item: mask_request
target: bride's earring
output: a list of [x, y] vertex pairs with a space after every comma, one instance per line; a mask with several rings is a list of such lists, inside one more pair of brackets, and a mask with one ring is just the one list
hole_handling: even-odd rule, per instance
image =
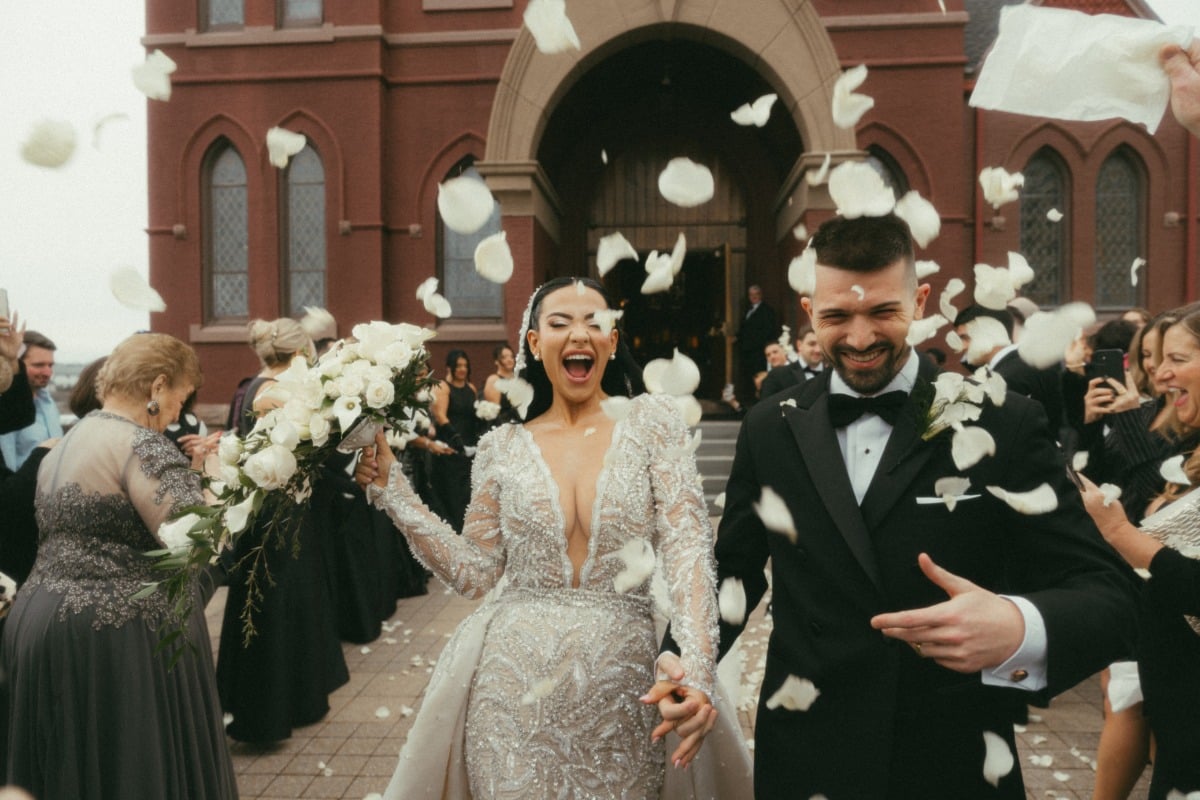
[[608, 360], [611, 361], [615, 361], [616, 357], [616, 353], [615, 351], [611, 353]]
[[541, 361], [541, 357], [540, 353], [534, 353], [533, 356], [534, 361], [540, 362]]
[[151, 398], [146, 405], [146, 412], [152, 417], [157, 416], [160, 412], [161, 408], [158, 400]]

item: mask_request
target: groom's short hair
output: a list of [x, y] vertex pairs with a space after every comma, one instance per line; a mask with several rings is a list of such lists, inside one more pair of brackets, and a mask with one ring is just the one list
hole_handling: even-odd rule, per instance
[[817, 262], [822, 265], [853, 272], [868, 273], [883, 269], [903, 258], [911, 267], [915, 262], [911, 235], [907, 224], [893, 213], [882, 216], [848, 219], [840, 216], [832, 218], [819, 227], [810, 245], [816, 249]]

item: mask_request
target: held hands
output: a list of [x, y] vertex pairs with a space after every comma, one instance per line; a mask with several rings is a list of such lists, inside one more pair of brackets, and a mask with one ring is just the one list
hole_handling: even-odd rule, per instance
[[1024, 639], [1024, 617], [1012, 602], [940, 567], [926, 554], [921, 553], [917, 561], [925, 576], [950, 595], [947, 601], [928, 607], [878, 615], [872, 618], [871, 625], [885, 635], [908, 643], [920, 656], [931, 659], [943, 667], [962, 673], [972, 673], [999, 666], [1015, 653]]
[[1195, 136], [1200, 137], [1200, 41], [1193, 39], [1191, 46], [1186, 51], [1175, 45], [1168, 45], [1159, 52], [1160, 61], [1171, 82], [1171, 104], [1172, 110], [1178, 121]]
[[387, 442], [385, 433], [381, 431], [376, 435], [376, 445], [362, 448], [355, 471], [354, 478], [358, 484], [364, 488], [373, 483], [380, 488], [386, 488], [391, 466], [396, 460]]
[[650, 690], [639, 699], [645, 704], [657, 704], [664, 721], [652, 731], [652, 741], [658, 741], [673, 729], [680, 738], [682, 742], [670, 757], [676, 768], [686, 768], [694, 759], [699, 751], [705, 737], [714, 727], [718, 713], [705, 693], [697, 689], [679, 684], [685, 676], [680, 660], [674, 653], [664, 653], [659, 657], [657, 667], [660, 674], [665, 674], [667, 678], [658, 680]]

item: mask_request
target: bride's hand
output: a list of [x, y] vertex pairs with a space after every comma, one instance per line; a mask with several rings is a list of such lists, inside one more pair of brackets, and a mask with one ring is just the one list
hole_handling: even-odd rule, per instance
[[664, 653], [659, 659], [658, 668], [666, 677], [657, 681], [648, 693], [640, 699], [645, 703], [658, 705], [663, 721], [652, 731], [652, 741], [658, 741], [673, 729], [682, 741], [670, 758], [677, 768], [687, 767], [698, 753], [704, 738], [714, 727], [718, 714], [709, 697], [701, 690], [680, 684], [685, 674], [678, 658], [674, 653]]
[[362, 448], [353, 478], [365, 489], [368, 485], [373, 483], [381, 488], [386, 488], [391, 466], [395, 463], [396, 459], [387, 443], [385, 433], [381, 431], [376, 436], [376, 445]]

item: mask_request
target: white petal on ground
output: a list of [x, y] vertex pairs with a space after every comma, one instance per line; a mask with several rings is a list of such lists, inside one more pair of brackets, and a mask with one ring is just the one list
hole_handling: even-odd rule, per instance
[[375, 714], [376, 718], [383, 719], [389, 717], [391, 713], [389, 708], [385, 706], [381, 706], [376, 709]]
[[1065, 782], [1069, 781], [1071, 776], [1069, 773], [1061, 771], [1056, 771], [1052, 773], [1052, 774], [1055, 779], [1061, 782]]
[[935, 481], [934, 488], [935, 495], [942, 498], [948, 510], [952, 512], [955, 508], [958, 498], [966, 492], [970, 485], [969, 479], [959, 476], [946, 476]]
[[1086, 469], [1089, 458], [1089, 454], [1087, 450], [1082, 450], [1075, 453], [1072, 458], [1072, 468], [1077, 472], [1081, 472]]
[[668, 290], [673, 283], [674, 275], [669, 266], [663, 267], [656, 267], [650, 271], [641, 287], [640, 292], [646, 295], [658, 293]]
[[826, 153], [823, 161], [820, 167], [814, 172], [806, 172], [806, 181], [811, 186], [817, 186], [827, 181], [829, 176], [832, 158], [831, 153]]
[[829, 178], [829, 192], [837, 208], [837, 213], [848, 219], [852, 219], [864, 216], [883, 216], [892, 211], [895, 205], [895, 198], [893, 190], [885, 184], [880, 174], [867, 163], [860, 161], [846, 161], [831, 171]]
[[987, 456], [994, 455], [996, 448], [995, 442], [989, 431], [977, 426], [968, 426], [954, 432], [952, 440], [951, 449], [952, 458], [957, 469], [965, 470], [974, 465]]
[[1120, 487], [1114, 484], [1108, 483], [1103, 483], [1098, 487], [1103, 497], [1103, 507], [1109, 507], [1114, 501], [1118, 500], [1122, 492]]
[[995, 267], [985, 264], [975, 264], [974, 269], [975, 281], [974, 298], [976, 303], [990, 309], [997, 310], [1003, 310], [1007, 308], [1007, 303], [1016, 296], [1011, 274], [1006, 267]]
[[697, 163], [686, 157], [678, 157], [672, 159], [658, 177], [658, 188], [660, 193], [668, 202], [681, 207], [688, 208], [700, 205], [710, 200], [714, 196], [715, 186], [711, 171], [705, 166]]
[[553, 693], [559, 682], [554, 677], [538, 680], [528, 691], [523, 694], [520, 702], [523, 705], [531, 705]]
[[518, 410], [519, 414], [523, 418], [533, 398], [533, 386], [523, 378], [517, 376], [507, 379], [499, 379], [496, 383], [497, 390], [508, 397], [510, 404]]
[[1009, 173], [1001, 167], [987, 167], [980, 172], [979, 181], [986, 201], [996, 209], [1005, 204], [1019, 199], [1019, 189], [1024, 183], [1024, 176], [1020, 173]]
[[999, 780], [1011, 772], [1014, 766], [1015, 762], [1012, 752], [1007, 742], [999, 735], [991, 731], [984, 731], [983, 736], [985, 744], [985, 758], [983, 766], [983, 776], [992, 786], [998, 786]]
[[790, 711], [807, 711], [820, 694], [810, 679], [798, 677], [794, 675], [788, 675], [784, 682], [766, 702], [766, 707], [771, 710], [781, 707]]
[[731, 118], [737, 125], [748, 126], [752, 125], [762, 128], [769, 119], [771, 109], [777, 98], [777, 94], [771, 93], [759, 97], [752, 104], [747, 102], [731, 113]]
[[291, 156], [298, 154], [305, 147], [307, 140], [304, 135], [279, 127], [272, 127], [267, 131], [266, 140], [270, 164], [281, 169], [286, 167]]
[[631, 402], [629, 398], [621, 396], [611, 396], [600, 401], [602, 410], [607, 416], [616, 421], [619, 421], [627, 417], [632, 409]]
[[1063, 213], [1056, 208], [1052, 208], [1047, 211], [1046, 216], [1047, 219], [1052, 222], [1060, 222], [1064, 217]]
[[1131, 285], [1135, 287], [1138, 285], [1138, 269], [1147, 263], [1145, 259], [1137, 256], [1132, 263], [1130, 269], [1130, 275]]
[[952, 278], [946, 285], [939, 298], [939, 309], [949, 322], [953, 322], [957, 318], [958, 309], [950, 302], [959, 294], [965, 290], [965, 282], [958, 278]]
[[406, 717], [410, 716], [414, 713], [414, 709], [412, 707], [405, 705], [401, 705], [399, 712], [402, 717]]
[[484, 182], [470, 175], [464, 175], [447, 180], [438, 186], [437, 206], [443, 222], [455, 232], [465, 235], [473, 234], [482, 228], [492, 215], [495, 205], [495, 200], [487, 186]]
[[1011, 492], [997, 486], [987, 486], [986, 490], [1020, 513], [1028, 515], [1035, 515], [1047, 513], [1056, 509], [1058, 505], [1058, 498], [1052, 487], [1047, 483], [1043, 483], [1034, 489], [1026, 492]]
[[597, 254], [597, 269], [600, 277], [604, 277], [616, 264], [625, 259], [639, 260], [637, 252], [629, 241], [619, 231], [600, 238]]
[[907, 345], [916, 346], [935, 336], [940, 328], [949, 321], [939, 313], [931, 316], [915, 320], [911, 324], [906, 339]]
[[939, 235], [941, 223], [939, 214], [931, 202], [924, 198], [915, 190], [911, 190], [895, 202], [894, 213], [908, 224], [912, 236], [918, 245], [924, 248]]
[[525, 23], [534, 39], [539, 51], [546, 54], [557, 54], [571, 49], [581, 50], [581, 43], [566, 13], [565, 0], [530, 0], [523, 17]]
[[1185, 454], [1179, 454], [1164, 461], [1160, 466], [1160, 474], [1167, 482], [1187, 486], [1192, 484], [1183, 468], [1183, 463], [1185, 458]]
[[176, 71], [177, 67], [176, 63], [160, 50], [156, 49], [148, 56], [144, 62], [133, 67], [131, 71], [135, 88], [151, 100], [166, 101], [170, 99], [172, 88], [170, 75]]
[[918, 280], [922, 280], [940, 271], [940, 266], [935, 261], [929, 260], [920, 260], [915, 262], [916, 273]]
[[787, 276], [789, 285], [798, 295], [811, 296], [815, 287], [815, 276], [816, 254], [815, 248], [808, 247], [799, 255], [793, 258], [789, 264]]
[[962, 353], [965, 349], [961, 338], [955, 330], [950, 330], [945, 335], [945, 340], [948, 346], [956, 353]]
[[1008, 251], [1008, 270], [1010, 279], [1014, 289], [1018, 289], [1032, 281], [1035, 277], [1035, 273], [1025, 257], [1021, 254], [1013, 251]]
[[488, 281], [499, 284], [504, 284], [511, 278], [514, 266], [514, 260], [509, 246], [506, 240], [506, 232], [502, 230], [497, 233], [484, 238], [477, 246], [474, 253], [474, 261], [476, 272]]
[[722, 492], [716, 496], [713, 501], [713, 505], [718, 508], [724, 508], [726, 496], [726, 492]]
[[600, 328], [603, 333], [607, 335], [612, 331], [616, 323], [623, 315], [623, 310], [613, 309], [602, 309], [593, 313], [593, 318]]
[[793, 236], [799, 241], [807, 241], [809, 237], [808, 229], [802, 221], [793, 228]]
[[797, 537], [797, 532], [791, 515], [785, 502], [780, 495], [768, 486], [763, 486], [760, 500], [753, 505], [755, 511], [766, 528], [784, 535], [790, 541], [794, 543]]
[[44, 119], [34, 124], [20, 148], [20, 153], [23, 160], [34, 165], [49, 168], [57, 168], [63, 166], [73, 155], [76, 145], [76, 134], [72, 124], [63, 120]]
[[746, 611], [746, 598], [742, 581], [738, 578], [728, 577], [722, 581], [718, 596], [718, 603], [721, 619], [732, 625], [740, 625], [745, 621]]
[[613, 582], [614, 590], [620, 593], [625, 593], [640, 586], [653, 574], [655, 567], [655, 557], [653, 549], [649, 543], [642, 539], [630, 539], [617, 552], [618, 557], [624, 562], [625, 566], [623, 570], [614, 576]]
[[1003, 324], [998, 320], [988, 317], [980, 316], [963, 326], [966, 333], [970, 338], [970, 343], [965, 356], [967, 362], [974, 364], [982, 363], [984, 357], [998, 347], [1002, 347], [1012, 344], [1009, 335]]
[[835, 84], [833, 91], [832, 108], [832, 117], [837, 126], [844, 129], [853, 129], [863, 115], [875, 105], [874, 99], [868, 95], [854, 93], [865, 81], [869, 71], [864, 63], [844, 71]]
[[1018, 355], [1027, 363], [1039, 369], [1050, 367], [1062, 361], [1067, 347], [1089, 326], [1095, 322], [1095, 312], [1088, 304], [1076, 302], [1063, 305], [1051, 312], [1037, 312], [1024, 322], [1024, 331], [1018, 346]]
[[160, 312], [166, 310], [166, 305], [159, 293], [151, 287], [144, 277], [133, 268], [124, 267], [114, 270], [110, 277], [110, 290], [113, 296], [124, 306], [141, 311]]

